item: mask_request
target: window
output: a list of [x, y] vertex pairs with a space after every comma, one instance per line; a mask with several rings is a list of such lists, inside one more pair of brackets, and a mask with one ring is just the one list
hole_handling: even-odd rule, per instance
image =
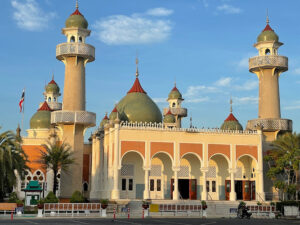
[[150, 181], [150, 191], [154, 191], [154, 180], [152, 178]]
[[82, 37], [79, 37], [79, 42], [82, 42]]
[[129, 179], [129, 185], [128, 190], [131, 191], [133, 190], [133, 179]]
[[48, 102], [51, 102], [51, 97], [49, 97], [48, 100]]
[[55, 98], [54, 96], [53, 101], [56, 102], [56, 97]]
[[126, 190], [126, 179], [122, 179], [122, 189], [123, 191]]
[[206, 181], [206, 191], [209, 192], [210, 188], [210, 182], [208, 181]]
[[75, 42], [75, 37], [73, 35], [70, 39], [70, 42]]
[[230, 182], [227, 182], [226, 185], [226, 192], [230, 192]]
[[266, 49], [265, 51], [265, 55], [270, 55], [270, 49]]
[[176, 103], [172, 103], [172, 107], [175, 107], [176, 105]]
[[83, 190], [84, 192], [88, 191], [88, 184], [85, 182], [83, 185]]
[[157, 179], [157, 191], [161, 191], [161, 180], [159, 179]]
[[212, 181], [212, 192], [216, 192], [216, 181]]

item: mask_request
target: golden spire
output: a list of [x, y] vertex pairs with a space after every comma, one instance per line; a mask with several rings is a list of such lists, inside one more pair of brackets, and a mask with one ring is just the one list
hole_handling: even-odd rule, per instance
[[136, 77], [137, 79], [139, 75], [138, 66], [139, 61], [137, 56], [136, 58]]
[[268, 9], [267, 10], [267, 14], [266, 23], [269, 24], [269, 20]]
[[54, 80], [54, 73], [52, 73], [52, 80]]
[[80, 8], [78, 6], [78, 0], [76, 0], [76, 9]]
[[232, 97], [230, 97], [230, 113], [232, 113], [232, 106], [233, 100], [232, 102]]

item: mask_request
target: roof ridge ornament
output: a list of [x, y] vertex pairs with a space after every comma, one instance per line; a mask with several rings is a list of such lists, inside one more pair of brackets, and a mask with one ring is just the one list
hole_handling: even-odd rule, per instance
[[267, 14], [266, 19], [266, 23], [269, 24], [269, 20], [268, 7], [267, 10]]
[[138, 56], [136, 56], [136, 77], [137, 79], [139, 75], [138, 64], [139, 63]]
[[233, 100], [232, 102], [232, 97], [230, 95], [230, 113], [234, 112], [233, 111], [232, 108]]
[[80, 8], [79, 7], [78, 2], [78, 0], [76, 0], [76, 9]]

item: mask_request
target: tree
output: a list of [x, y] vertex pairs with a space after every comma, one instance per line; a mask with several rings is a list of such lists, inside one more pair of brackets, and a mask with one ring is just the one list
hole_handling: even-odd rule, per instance
[[264, 158], [269, 165], [269, 169], [267, 175], [273, 182], [276, 189], [282, 191], [284, 199], [284, 193], [288, 193], [288, 198], [293, 198], [297, 193], [296, 187], [297, 183], [299, 166], [300, 160], [299, 155], [300, 157], [300, 135], [295, 133], [286, 133], [278, 137], [278, 139], [272, 142], [272, 150], [268, 151], [267, 155]]
[[67, 144], [63, 142], [64, 143], [58, 143], [60, 142], [53, 143], [49, 142], [46, 144], [42, 145], [44, 149], [40, 151], [41, 155], [39, 162], [43, 165], [44, 169], [50, 168], [53, 172], [53, 192], [56, 196], [56, 190], [58, 186], [57, 175], [60, 168], [63, 171], [68, 172], [69, 166], [75, 162], [74, 157], [73, 159], [73, 154], [71, 151], [71, 147]]
[[26, 163], [28, 162], [27, 157], [21, 146], [21, 141], [22, 143], [21, 137], [16, 136], [12, 131], [6, 131], [0, 134], [0, 200], [4, 200], [3, 199], [6, 193], [10, 193], [12, 190], [14, 185], [16, 184], [17, 174], [23, 179], [25, 170], [28, 169]]

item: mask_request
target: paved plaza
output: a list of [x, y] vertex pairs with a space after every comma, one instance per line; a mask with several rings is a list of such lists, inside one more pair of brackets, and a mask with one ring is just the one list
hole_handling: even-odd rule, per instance
[[244, 219], [210, 219], [188, 218], [158, 218], [136, 219], [117, 219], [115, 220], [111, 219], [89, 218], [62, 218], [56, 219], [48, 218], [46, 219], [16, 219], [12, 221], [8, 219], [0, 219], [0, 224], [6, 225], [10, 224], [19, 225], [25, 225], [29, 224], [36, 225], [67, 225], [71, 224], [82, 225], [98, 225], [125, 224], [123, 225], [130, 224], [137, 225], [141, 224], [154, 225], [162, 225], [160, 224], [169, 225], [228, 225], [240, 225], [244, 224], [251, 225], [273, 225], [300, 224], [300, 220], [286, 220], [256, 219], [252, 219], [248, 220]]

